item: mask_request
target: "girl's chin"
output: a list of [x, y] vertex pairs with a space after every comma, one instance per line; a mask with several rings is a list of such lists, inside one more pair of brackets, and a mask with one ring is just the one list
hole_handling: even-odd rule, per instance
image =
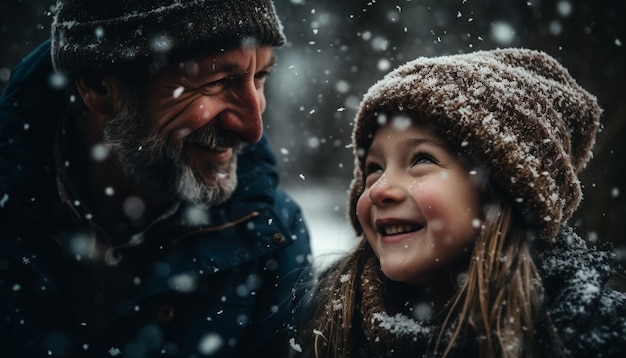
[[393, 281], [405, 283], [410, 284], [414, 284], [419, 281], [415, 278], [421, 275], [417, 272], [411, 272], [412, 270], [403, 266], [393, 265], [389, 265], [381, 264], [381, 269], [384, 275], [389, 279]]

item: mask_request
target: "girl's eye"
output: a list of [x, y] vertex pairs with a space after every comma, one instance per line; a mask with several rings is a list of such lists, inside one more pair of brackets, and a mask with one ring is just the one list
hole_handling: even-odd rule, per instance
[[369, 164], [366, 164], [365, 169], [364, 178], [365, 176], [365, 187], [371, 187], [381, 176], [383, 172], [383, 168], [378, 165], [373, 163]]
[[378, 173], [382, 173], [383, 170], [382, 169], [378, 164], [372, 163], [367, 163], [365, 167], [365, 173], [364, 173], [366, 177], [372, 174]]
[[415, 155], [412, 160], [411, 165], [424, 164], [437, 164], [437, 160], [433, 156], [429, 154], [424, 152], [420, 152]]

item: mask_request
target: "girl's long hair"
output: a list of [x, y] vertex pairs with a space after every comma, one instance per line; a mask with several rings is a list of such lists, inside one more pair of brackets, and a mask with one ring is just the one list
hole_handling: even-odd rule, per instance
[[[477, 352], [480, 357], [530, 357], [558, 355], [562, 350], [544, 307], [543, 289], [534, 255], [535, 247], [544, 245], [543, 241], [533, 236], [533, 231], [527, 230], [522, 220], [513, 213], [510, 205], [492, 189], [487, 188], [491, 204], [486, 206], [483, 226], [476, 240], [467, 268], [467, 279], [461, 285], [445, 310], [443, 324], [431, 337], [426, 355], [449, 356], [454, 354], [455, 346], [464, 339], [468, 329], [476, 339]], [[306, 348], [305, 356], [322, 357], [350, 357], [355, 349], [355, 334], [362, 334], [358, 308], [364, 293], [360, 281], [376, 276], [363, 272], [368, 260], [375, 256], [364, 237], [358, 246], [349, 256], [335, 264], [330, 271], [321, 276], [315, 296], [316, 310], [310, 323], [302, 332]], [[384, 291], [376, 293], [384, 296]]]
[[[469, 264], [466, 282], [461, 286], [450, 307], [443, 327], [450, 326], [454, 327], [452, 337], [443, 352], [445, 357], [454, 349], [454, 345], [465, 327], [471, 327], [476, 336], [480, 357], [524, 357], [551, 356], [562, 349], [545, 310], [543, 288], [536, 262], [536, 250], [547, 243], [538, 238], [533, 231], [528, 229], [519, 217], [513, 213], [511, 206], [498, 195], [496, 190], [488, 189], [492, 204], [486, 206], [484, 224], [477, 238]], [[436, 342], [441, 341], [442, 330]]]
[[[320, 276], [313, 298], [313, 311], [311, 315], [313, 319], [300, 331], [301, 339], [305, 348], [303, 352], [305, 357], [339, 357], [346, 358], [351, 356], [351, 347], [354, 333], [353, 328], [357, 315], [358, 306], [360, 299], [359, 278], [363, 273], [367, 259], [374, 255], [366, 240], [363, 238], [351, 254], [335, 263], [328, 271]], [[346, 280], [341, 278], [348, 274], [354, 279]]]

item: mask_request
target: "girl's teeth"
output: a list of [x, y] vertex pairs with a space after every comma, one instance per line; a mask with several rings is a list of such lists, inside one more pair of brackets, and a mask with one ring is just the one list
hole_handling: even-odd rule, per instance
[[394, 225], [385, 227], [384, 230], [385, 234], [390, 235], [394, 235], [407, 232], [414, 231], [415, 227], [412, 225], [405, 224], [407, 225]]

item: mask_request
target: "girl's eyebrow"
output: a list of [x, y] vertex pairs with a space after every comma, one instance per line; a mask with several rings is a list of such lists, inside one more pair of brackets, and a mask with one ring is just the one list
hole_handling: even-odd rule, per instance
[[407, 146], [433, 145], [440, 147], [445, 148], [445, 145], [439, 141], [429, 138], [408, 138], [404, 140], [405, 141]]
[[[439, 147], [448, 150], [444, 143], [440, 142], [439, 140], [435, 140], [430, 138], [424, 138], [420, 137], [418, 138], [407, 138], [400, 141], [399, 144], [400, 145], [408, 147], [415, 147], [423, 145], [431, 145]], [[376, 155], [379, 149], [371, 145], [366, 154], [367, 155]]]

